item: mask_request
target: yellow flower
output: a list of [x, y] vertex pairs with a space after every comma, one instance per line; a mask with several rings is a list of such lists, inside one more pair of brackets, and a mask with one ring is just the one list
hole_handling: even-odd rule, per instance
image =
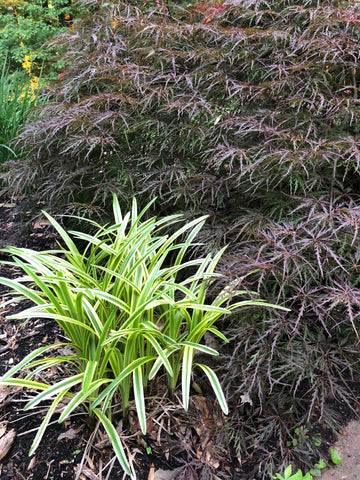
[[23, 42], [20, 42], [20, 45], [23, 49], [24, 47], [24, 46]]
[[25, 55], [24, 60], [23, 64], [22, 62], [22, 67], [26, 70], [29, 75], [31, 75], [31, 65], [32, 67], [31, 57], [29, 55]]
[[26, 70], [29, 75], [31, 75], [31, 68], [34, 62], [31, 62], [31, 58], [35, 56], [36, 55], [25, 55], [24, 58], [24, 62], [22, 63], [22, 67]]
[[30, 88], [33, 92], [38, 89], [39, 85], [39, 77], [35, 76], [33, 76], [30, 81]]

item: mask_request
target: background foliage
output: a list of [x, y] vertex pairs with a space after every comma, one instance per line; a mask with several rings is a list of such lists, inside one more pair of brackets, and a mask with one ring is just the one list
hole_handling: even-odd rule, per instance
[[45, 2], [38, 0], [20, 0], [14, 1], [0, 0], [0, 63], [4, 63], [5, 57], [10, 64], [11, 70], [21, 67], [26, 54], [33, 61], [33, 73], [39, 74], [41, 67], [45, 64], [45, 74], [55, 76], [64, 66], [53, 59], [58, 53], [57, 49], [43, 48], [43, 44], [59, 32], [67, 30], [72, 24], [73, 18], [85, 10], [80, 5], [74, 6], [72, 0], [50, 0]]
[[307, 429], [316, 419], [333, 427], [339, 419], [328, 398], [335, 398], [350, 403], [353, 394], [348, 387], [359, 362], [359, 211], [358, 199], [360, 158], [359, 125], [359, 62], [360, 16], [358, 2], [271, 0], [230, 1], [223, 4], [211, 3], [181, 7], [171, 3], [144, 8], [136, 2], [99, 4], [87, 21], [59, 37], [59, 45], [67, 44], [67, 70], [60, 93], [56, 91], [52, 102], [43, 108], [40, 121], [28, 125], [18, 142], [31, 152], [26, 157], [9, 165], [12, 191], [19, 192], [31, 186], [34, 198], [53, 212], [97, 213], [105, 208], [107, 200], [114, 191], [125, 205], [135, 193], [144, 204], [156, 194], [158, 213], [184, 212], [188, 216], [208, 213], [211, 219], [202, 235], [203, 251], [214, 250], [224, 243], [230, 244], [220, 266], [230, 280], [258, 270], [241, 282], [271, 302], [285, 303], [292, 312], [246, 313], [222, 326], [232, 338], [231, 348], [223, 351], [227, 395], [233, 406], [227, 432], [222, 432], [225, 446], [230, 439], [237, 455], [254, 455], [257, 467], [264, 475], [280, 455], [283, 462], [299, 460], [307, 464], [318, 447], [307, 434], [295, 435], [295, 428]]
[[44, 100], [37, 97], [40, 86], [40, 79], [37, 75], [31, 76], [31, 62], [27, 63], [27, 71], [18, 70], [10, 74], [5, 61], [5, 63], [0, 74], [0, 165], [9, 158], [13, 158], [17, 154], [9, 146], [11, 142], [21, 130], [25, 122], [29, 120], [31, 113], [31, 109], [37, 104], [41, 104]]

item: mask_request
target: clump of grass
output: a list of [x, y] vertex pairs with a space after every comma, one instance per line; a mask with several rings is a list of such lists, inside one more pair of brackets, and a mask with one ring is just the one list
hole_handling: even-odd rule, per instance
[[[79, 251], [73, 240], [52, 217], [46, 215], [62, 237], [65, 248], [57, 252], [37, 252], [21, 248], [8, 247], [6, 251], [14, 256], [14, 263], [27, 275], [15, 281], [0, 277], [0, 283], [13, 288], [15, 295], [32, 300], [36, 305], [11, 318], [29, 319], [38, 317], [54, 319], [63, 330], [74, 353], [66, 356], [42, 357], [44, 353], [58, 348], [58, 344], [41, 347], [30, 354], [1, 378], [2, 383], [35, 389], [41, 391], [24, 408], [29, 409], [48, 399], [52, 402], [34, 440], [30, 453], [36, 449], [53, 414], [66, 396], [71, 400], [62, 410], [59, 422], [67, 418], [79, 405], [83, 405], [90, 415], [98, 418], [107, 432], [121, 465], [129, 475], [133, 475], [120, 440], [111, 420], [113, 404], [120, 399], [124, 416], [128, 414], [130, 393], [133, 391], [141, 432], [146, 433], [145, 391], [148, 383], [162, 370], [166, 372], [169, 394], [173, 395], [180, 379], [184, 409], [188, 410], [192, 370], [196, 367], [205, 373], [224, 413], [228, 413], [228, 407], [217, 376], [207, 365], [194, 363], [194, 353], [198, 351], [212, 355], [218, 355], [217, 351], [202, 342], [205, 334], [210, 333], [227, 342], [226, 338], [214, 325], [215, 321], [235, 309], [250, 305], [269, 305], [260, 300], [246, 300], [234, 301], [233, 297], [245, 294], [229, 285], [210, 303], [207, 296], [208, 286], [219, 276], [213, 272], [224, 250], [212, 256], [187, 261], [186, 256], [207, 217], [201, 217], [180, 227], [181, 216], [175, 215], [160, 219], [144, 217], [152, 202], [139, 214], [135, 199], [131, 211], [123, 217], [116, 195], [113, 204], [115, 223], [107, 228], [91, 222], [96, 231], [94, 235], [81, 232], [72, 232], [73, 237], [87, 244], [83, 252]], [[75, 373], [52, 385], [33, 380], [40, 371], [63, 363], [71, 364]], [[175, 223], [179, 226], [176, 232], [169, 236], [162, 231]], [[31, 372], [24, 378], [16, 378], [16, 373], [26, 368]], [[189, 269], [194, 273], [186, 276]]]

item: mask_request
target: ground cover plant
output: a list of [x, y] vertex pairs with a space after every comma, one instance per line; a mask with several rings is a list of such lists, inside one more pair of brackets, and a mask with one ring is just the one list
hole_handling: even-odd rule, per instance
[[[127, 474], [134, 476], [112, 419], [112, 407], [120, 400], [124, 418], [128, 415], [130, 392], [132, 386], [141, 431], [146, 434], [145, 392], [147, 385], [164, 366], [166, 371], [169, 393], [173, 397], [181, 373], [183, 408], [188, 409], [192, 371], [196, 367], [200, 368], [208, 378], [223, 411], [228, 414], [227, 404], [216, 374], [209, 366], [193, 362], [195, 351], [218, 356], [218, 351], [202, 343], [205, 333], [211, 333], [226, 341], [226, 337], [213, 325], [218, 318], [238, 308], [251, 305], [270, 306], [261, 300], [232, 301], [233, 297], [246, 293], [230, 285], [220, 293], [212, 303], [206, 303], [208, 287], [216, 276], [214, 270], [223, 252], [198, 259], [183, 261], [188, 250], [194, 246], [193, 241], [206, 220], [202, 217], [184, 225], [173, 236], [161, 235], [161, 231], [170, 224], [180, 222], [179, 214], [158, 220], [154, 218], [142, 219], [149, 206], [139, 214], [134, 199], [131, 212], [123, 217], [116, 196], [114, 196], [114, 224], [108, 227], [96, 225], [98, 231], [94, 236], [80, 232], [72, 232], [74, 237], [88, 243], [84, 251], [80, 252], [71, 238], [53, 218], [49, 217], [67, 247], [57, 252], [37, 252], [23, 248], [9, 247], [5, 250], [16, 258], [11, 264], [21, 268], [26, 275], [18, 280], [0, 278], [2, 284], [12, 288], [16, 295], [33, 301], [35, 305], [13, 316], [19, 319], [52, 318], [60, 325], [70, 342], [43, 346], [28, 355], [0, 379], [2, 383], [41, 391], [26, 404], [25, 409], [35, 408], [41, 401], [52, 400], [30, 450], [30, 455], [36, 450], [54, 413], [61, 410], [60, 423], [80, 405], [85, 405], [89, 414], [98, 418], [108, 434], [119, 461]], [[55, 384], [47, 384], [39, 380], [39, 372], [61, 364], [70, 365], [70, 374]], [[72, 348], [71, 354], [40, 358], [45, 352], [66, 345]], [[194, 271], [179, 281], [177, 276], [190, 269]], [[31, 370], [24, 379], [15, 375], [23, 370]], [[60, 408], [65, 396], [71, 400]], [[183, 234], [187, 235], [185, 241], [176, 242]]]
[[299, 469], [296, 473], [292, 473], [292, 466], [290, 465], [286, 468], [283, 475], [278, 473], [275, 475], [271, 475], [271, 478], [282, 480], [313, 480], [314, 477], [321, 477], [321, 469], [326, 468], [326, 463], [321, 459], [315, 466], [314, 468], [304, 474]]
[[[28, 126], [18, 141], [30, 151], [28, 156], [9, 164], [11, 191], [20, 192], [33, 187], [32, 205], [42, 201], [50, 211], [94, 215], [105, 210], [113, 191], [117, 193], [121, 204], [127, 205], [135, 193], [141, 206], [156, 194], [161, 200], [160, 216], [183, 211], [188, 218], [208, 213], [210, 219], [198, 236], [205, 252], [217, 251], [225, 243], [229, 244], [218, 265], [229, 280], [244, 277], [243, 286], [259, 293], [270, 302], [286, 304], [292, 312], [243, 312], [225, 323], [230, 344], [220, 349], [225, 393], [232, 408], [227, 429], [221, 432], [226, 446], [230, 441], [238, 456], [254, 458], [255, 475], [263, 476], [293, 462], [307, 472], [318, 452], [316, 435], [304, 433], [319, 423], [335, 427], [340, 418], [329, 399], [338, 399], [351, 406], [355, 396], [351, 388], [359, 368], [359, 130], [359, 35], [360, 17], [358, 1], [269, 1], [253, 0], [244, 2], [204, 3], [190, 5], [158, 4], [143, 8], [136, 2], [98, 4], [90, 20], [60, 38], [60, 43], [68, 45], [67, 74], [60, 93], [43, 110], [41, 120]], [[212, 287], [214, 298], [223, 281], [219, 279]]]

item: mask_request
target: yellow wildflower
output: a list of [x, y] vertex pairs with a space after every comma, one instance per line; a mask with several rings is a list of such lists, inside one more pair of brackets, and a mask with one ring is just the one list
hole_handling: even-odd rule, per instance
[[35, 76], [33, 76], [30, 81], [30, 88], [33, 92], [38, 89], [39, 85], [39, 77]]
[[31, 68], [34, 62], [31, 62], [31, 58], [35, 56], [36, 55], [25, 55], [24, 58], [24, 62], [22, 63], [22, 67], [26, 70], [29, 75], [31, 75]]
[[31, 56], [27, 55], [25, 55], [24, 60], [23, 64], [22, 62], [22, 67], [26, 70], [29, 75], [31, 75], [31, 70], [32, 62], [29, 60], [31, 60]]

